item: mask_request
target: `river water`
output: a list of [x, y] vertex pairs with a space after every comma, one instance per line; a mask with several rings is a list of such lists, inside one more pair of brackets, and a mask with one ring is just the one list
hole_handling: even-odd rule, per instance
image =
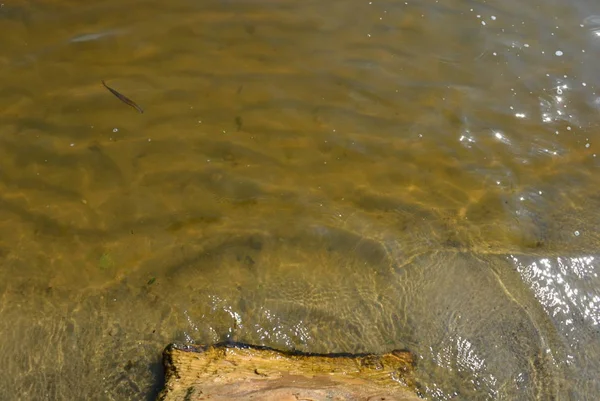
[[[190, 0], [79, 3], [56, 1], [8, 1], [0, 5], [0, 313], [1, 399], [130, 400], [153, 399], [161, 385], [160, 353], [168, 342], [206, 343], [229, 340], [314, 352], [380, 352], [403, 347], [415, 353], [419, 392], [428, 400], [597, 400], [600, 396], [600, 173], [600, 66], [600, 3], [589, 0], [388, 1]], [[143, 115], [123, 103], [102, 86], [101, 80], [144, 107]]]

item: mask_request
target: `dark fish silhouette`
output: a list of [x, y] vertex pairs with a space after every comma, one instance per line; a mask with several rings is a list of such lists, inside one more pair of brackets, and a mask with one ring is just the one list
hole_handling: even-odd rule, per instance
[[139, 113], [143, 113], [144, 112], [142, 108], [140, 106], [130, 99], [113, 89], [106, 84], [104, 80], [102, 80], [102, 83], [109, 91], [123, 102], [136, 109]]

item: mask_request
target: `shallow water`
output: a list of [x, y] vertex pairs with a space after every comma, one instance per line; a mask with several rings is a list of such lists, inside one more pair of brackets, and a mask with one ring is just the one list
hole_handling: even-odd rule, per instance
[[[161, 385], [160, 353], [167, 343], [233, 340], [314, 352], [379, 352], [405, 347], [415, 353], [420, 391], [426, 399], [596, 400], [600, 395], [600, 300], [598, 159], [600, 6], [590, 1], [393, 2], [345, 1], [175, 1], [106, 2], [85, 6], [55, 1], [9, 4], [0, 6], [0, 117], [0, 354], [5, 366], [0, 382], [0, 399], [152, 399]], [[145, 108], [141, 116], [103, 88], [101, 79]]]

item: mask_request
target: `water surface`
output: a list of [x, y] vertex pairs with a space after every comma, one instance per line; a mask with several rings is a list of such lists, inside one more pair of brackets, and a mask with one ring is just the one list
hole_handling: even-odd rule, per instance
[[[313, 352], [381, 352], [404, 347], [415, 353], [421, 395], [429, 400], [596, 400], [600, 394], [599, 186], [598, 161], [600, 6], [590, 1], [339, 1], [175, 1], [106, 2], [74, 6], [69, 2], [4, 3], [0, 10], [0, 117], [0, 355], [5, 365], [0, 390], [1, 399], [151, 399], [161, 384], [160, 353], [168, 342], [210, 342], [232, 340]], [[122, 103], [101, 85], [101, 79], [145, 108], [143, 116]]]

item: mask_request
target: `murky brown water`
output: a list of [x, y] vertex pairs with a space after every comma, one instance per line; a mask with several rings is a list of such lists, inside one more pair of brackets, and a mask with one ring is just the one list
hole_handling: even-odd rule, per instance
[[[228, 339], [315, 352], [380, 351], [405, 347], [416, 353], [422, 395], [431, 400], [597, 400], [600, 392], [599, 168], [600, 6], [593, 1], [327, 1], [174, 1], [102, 2], [91, 6], [58, 1], [6, 2], [0, 7], [0, 273], [1, 399], [150, 399], [160, 385], [160, 352], [169, 341], [211, 342]], [[101, 79], [145, 108], [140, 115], [101, 87]]]

